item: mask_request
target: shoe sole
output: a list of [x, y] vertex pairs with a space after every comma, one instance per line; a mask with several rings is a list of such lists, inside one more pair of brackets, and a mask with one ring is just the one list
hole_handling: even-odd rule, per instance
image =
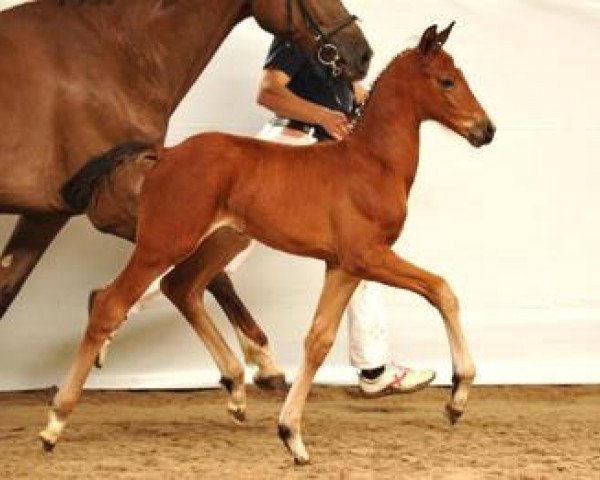
[[430, 385], [434, 381], [436, 377], [436, 373], [434, 373], [430, 379], [421, 383], [408, 388], [401, 389], [388, 386], [381, 390], [377, 392], [370, 393], [365, 391], [359, 387], [359, 389], [365, 398], [378, 398], [391, 395], [411, 393], [422, 389]]

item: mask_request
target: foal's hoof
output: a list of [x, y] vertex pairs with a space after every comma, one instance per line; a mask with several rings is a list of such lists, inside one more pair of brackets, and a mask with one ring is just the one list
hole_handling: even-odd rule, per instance
[[247, 421], [247, 416], [245, 411], [238, 409], [231, 409], [227, 411], [231, 416], [235, 423], [239, 425], [245, 425]]
[[43, 450], [46, 452], [52, 452], [54, 448], [56, 445], [56, 441], [51, 439], [46, 436], [48, 435], [44, 433], [46, 432], [40, 432], [39, 437], [42, 443]]
[[464, 412], [463, 410], [460, 410], [454, 407], [450, 404], [445, 405], [445, 414], [448, 419], [452, 425], [456, 424], [456, 423], [460, 418]]
[[308, 465], [311, 463], [309, 458], [303, 458], [295, 456], [294, 459], [294, 461], [295, 465], [300, 466]]
[[289, 388], [284, 375], [280, 374], [281, 375], [263, 376], [256, 376], [253, 380], [255, 385], [262, 390], [268, 391], [281, 392], [287, 392]]
[[278, 427], [278, 435], [288, 450], [294, 457], [294, 461], [295, 465], [302, 466], [310, 463], [310, 458], [299, 436], [294, 436], [291, 430], [287, 425], [279, 424]]

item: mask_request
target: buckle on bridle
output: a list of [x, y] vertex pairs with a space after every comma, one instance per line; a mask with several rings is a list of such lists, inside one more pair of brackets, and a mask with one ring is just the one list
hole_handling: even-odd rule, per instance
[[325, 66], [331, 68], [332, 74], [335, 77], [339, 76], [342, 71], [341, 67], [339, 66], [339, 62], [341, 58], [339, 54], [338, 48], [334, 45], [330, 43], [321, 44], [317, 51], [317, 58], [320, 63]]
[[[296, 0], [297, 5], [309, 31], [312, 32], [315, 41], [318, 47], [316, 56], [318, 61], [324, 66], [330, 68], [333, 76], [337, 77], [341, 75], [342, 71], [340, 64], [341, 56], [338, 49], [334, 44], [330, 42], [330, 39], [349, 26], [357, 20], [356, 15], [351, 15], [343, 22], [327, 33], [323, 32], [306, 7], [303, 0]], [[288, 32], [290, 39], [293, 34], [293, 23], [292, 0], [287, 0]]]

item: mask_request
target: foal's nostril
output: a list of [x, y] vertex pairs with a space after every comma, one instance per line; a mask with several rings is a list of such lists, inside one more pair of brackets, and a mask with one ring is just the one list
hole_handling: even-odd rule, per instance
[[469, 142], [478, 147], [491, 143], [494, 137], [496, 129], [495, 125], [491, 121], [486, 118], [483, 118], [471, 124], [471, 127], [467, 136]]
[[490, 121], [488, 121], [487, 123], [486, 121], [485, 131], [485, 135], [487, 143], [490, 143], [493, 139], [495, 134], [496, 128], [494, 124]]

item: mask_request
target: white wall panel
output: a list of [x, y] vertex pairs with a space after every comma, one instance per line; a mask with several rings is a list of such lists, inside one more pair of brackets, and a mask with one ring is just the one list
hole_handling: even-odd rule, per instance
[[[479, 383], [596, 383], [600, 381], [600, 255], [597, 248], [600, 243], [600, 161], [600, 93], [600, 2], [579, 0], [421, 0], [347, 0], [346, 5], [363, 19], [362, 25], [376, 52], [370, 78], [374, 77], [394, 54], [417, 41], [419, 35], [431, 22], [443, 26], [455, 19], [457, 24], [447, 46], [499, 128], [493, 145], [476, 151], [463, 140], [433, 124], [423, 127], [420, 169], [410, 203], [409, 220], [396, 250], [412, 261], [447, 277], [461, 298], [465, 331], [479, 367]], [[60, 382], [84, 328], [87, 291], [112, 279], [132, 248], [117, 239], [94, 232], [85, 220], [78, 219], [62, 232], [0, 324], [0, 389], [38, 388]], [[158, 302], [155, 308], [134, 316], [119, 334], [106, 367], [90, 376], [91, 387], [184, 387], [216, 384], [219, 374], [193, 333], [166, 302]], [[173, 117], [168, 142], [172, 144], [197, 131], [217, 129], [247, 134], [255, 132], [269, 115], [254, 104], [259, 72], [270, 37], [248, 20], [234, 31]], [[267, 331], [279, 358], [292, 376], [301, 358], [302, 344], [319, 288], [322, 268], [317, 261], [294, 258], [261, 247], [233, 277], [240, 293]], [[391, 347], [395, 358], [402, 362], [439, 368], [439, 382], [448, 383], [450, 363], [443, 325], [431, 307], [416, 296], [386, 288], [386, 300], [393, 332]], [[351, 383], [356, 379], [348, 364], [345, 327], [318, 378], [324, 382]], [[9, 218], [0, 221], [0, 241], [7, 238], [14, 220]], [[230, 340], [234, 338], [221, 313], [210, 305]]]

